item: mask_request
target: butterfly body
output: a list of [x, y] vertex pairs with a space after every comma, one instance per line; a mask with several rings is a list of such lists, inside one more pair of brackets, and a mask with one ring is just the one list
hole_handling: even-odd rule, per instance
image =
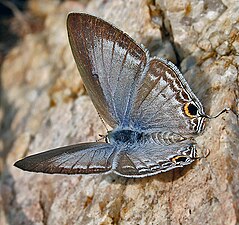
[[139, 143], [141, 141], [142, 137], [143, 134], [137, 131], [130, 130], [126, 129], [116, 129], [109, 132], [108, 133], [107, 137], [110, 143], [114, 145], [129, 144]]
[[70, 174], [115, 173], [125, 177], [141, 177], [150, 176], [192, 163], [196, 158], [196, 145], [194, 138], [204, 130], [206, 118], [210, 118], [204, 112], [203, 106], [191, 89], [182, 75], [174, 64], [164, 59], [158, 58], [150, 58], [148, 52], [137, 44], [127, 35], [112, 25], [101, 19], [84, 13], [70, 13], [67, 20], [68, 36], [75, 61], [87, 91], [96, 109], [103, 120], [114, 129], [106, 134], [107, 143], [96, 142], [84, 143], [62, 147], [27, 157], [15, 163], [16, 166], [24, 170], [36, 172]]

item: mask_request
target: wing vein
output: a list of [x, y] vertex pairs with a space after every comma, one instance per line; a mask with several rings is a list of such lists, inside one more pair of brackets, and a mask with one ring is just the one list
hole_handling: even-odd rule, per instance
[[168, 98], [166, 99], [168, 100], [163, 101], [165, 102], [156, 108], [159, 108], [159, 110], [155, 112], [152, 116], [147, 118], [147, 120], [145, 120], [145, 123], [149, 123], [148, 122], [153, 120], [154, 118], [158, 116], [159, 113], [163, 110], [163, 106], [166, 104], [168, 104], [168, 102], [172, 100], [172, 98], [178, 94], [180, 92], [178, 91], [173, 94]]
[[[159, 93], [156, 94], [158, 95], [153, 96], [153, 98], [149, 101], [148, 102], [144, 107], [144, 111], [143, 109], [140, 110], [140, 114], [139, 116], [140, 118], [145, 116], [141, 115], [146, 112], [145, 111], [149, 110], [150, 109], [152, 108], [148, 106], [151, 106], [149, 105], [153, 105], [152, 104], [159, 95], [170, 85], [168, 84], [164, 86], [159, 92]], [[160, 107], [159, 105], [158, 107]], [[152, 92], [152, 89], [151, 90]]]
[[116, 91], [120, 80], [121, 79], [121, 75], [124, 67], [123, 67], [126, 61], [127, 56], [129, 51], [129, 50], [128, 48], [124, 56], [123, 61], [122, 61], [120, 70], [118, 74], [117, 75], [117, 80], [116, 87], [113, 93], [113, 97], [115, 98]]

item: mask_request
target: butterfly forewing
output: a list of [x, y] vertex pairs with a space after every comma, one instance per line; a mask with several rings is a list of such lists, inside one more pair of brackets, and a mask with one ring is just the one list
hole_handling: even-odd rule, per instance
[[69, 39], [73, 54], [80, 73], [87, 90], [97, 110], [106, 122], [113, 127], [116, 125], [128, 125], [129, 117], [129, 112], [132, 106], [136, 92], [137, 86], [141, 80], [144, 74], [143, 72], [147, 62], [147, 55], [143, 49], [139, 46], [129, 37], [121, 31], [108, 23], [98, 18], [85, 14], [79, 14], [73, 13], [68, 16], [67, 24]]
[[112, 166], [112, 162], [115, 154], [115, 147], [112, 146], [106, 143], [82, 143], [80, 144], [72, 145], [59, 148], [40, 153], [30, 156], [18, 161], [14, 165], [17, 167], [27, 171], [36, 172], [50, 173], [67, 174], [78, 174], [101, 173], [105, 173], [111, 170]]

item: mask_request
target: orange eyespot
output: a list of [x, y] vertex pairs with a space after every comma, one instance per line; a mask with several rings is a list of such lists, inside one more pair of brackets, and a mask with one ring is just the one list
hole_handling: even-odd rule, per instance
[[180, 156], [177, 156], [171, 159], [172, 162], [176, 164], [182, 162], [186, 162], [188, 158], [189, 158], [191, 157], [184, 155], [186, 156], [182, 155], [178, 155]]
[[191, 118], [193, 118], [197, 116], [198, 109], [197, 108], [193, 103], [189, 102], [185, 104], [184, 107], [184, 111], [187, 116]]

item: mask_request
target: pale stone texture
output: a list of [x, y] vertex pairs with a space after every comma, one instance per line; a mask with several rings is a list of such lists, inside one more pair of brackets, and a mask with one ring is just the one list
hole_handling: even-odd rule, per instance
[[239, 5], [238, 1], [165, 1], [161, 0], [151, 1], [142, 0], [136, 1], [111, 1], [97, 0], [82, 4], [70, 0], [61, 4], [56, 1], [45, 1], [37, 6], [32, 0], [30, 8], [37, 14], [46, 16], [43, 32], [26, 35], [22, 42], [8, 54], [2, 66], [3, 109], [0, 115], [1, 120], [8, 121], [9, 128], [4, 129], [0, 146], [5, 163], [1, 173], [0, 224], [135, 224], [239, 224], [239, 132], [237, 116], [231, 112], [209, 122], [203, 135], [198, 138], [198, 146], [200, 150], [210, 149], [210, 154], [207, 158], [199, 160], [190, 166], [163, 174], [142, 179], [126, 179], [113, 175], [70, 176], [37, 174], [24, 172], [12, 166], [15, 161], [23, 156], [58, 146], [79, 142], [96, 140], [98, 135], [106, 132], [89, 98], [85, 94], [84, 89], [70, 50], [65, 25], [67, 13], [73, 11], [82, 11], [97, 15], [111, 22], [153, 51], [155, 55], [166, 56], [179, 65], [191, 86], [203, 103], [207, 112], [213, 115], [225, 107], [230, 107], [238, 113], [238, 101]]

